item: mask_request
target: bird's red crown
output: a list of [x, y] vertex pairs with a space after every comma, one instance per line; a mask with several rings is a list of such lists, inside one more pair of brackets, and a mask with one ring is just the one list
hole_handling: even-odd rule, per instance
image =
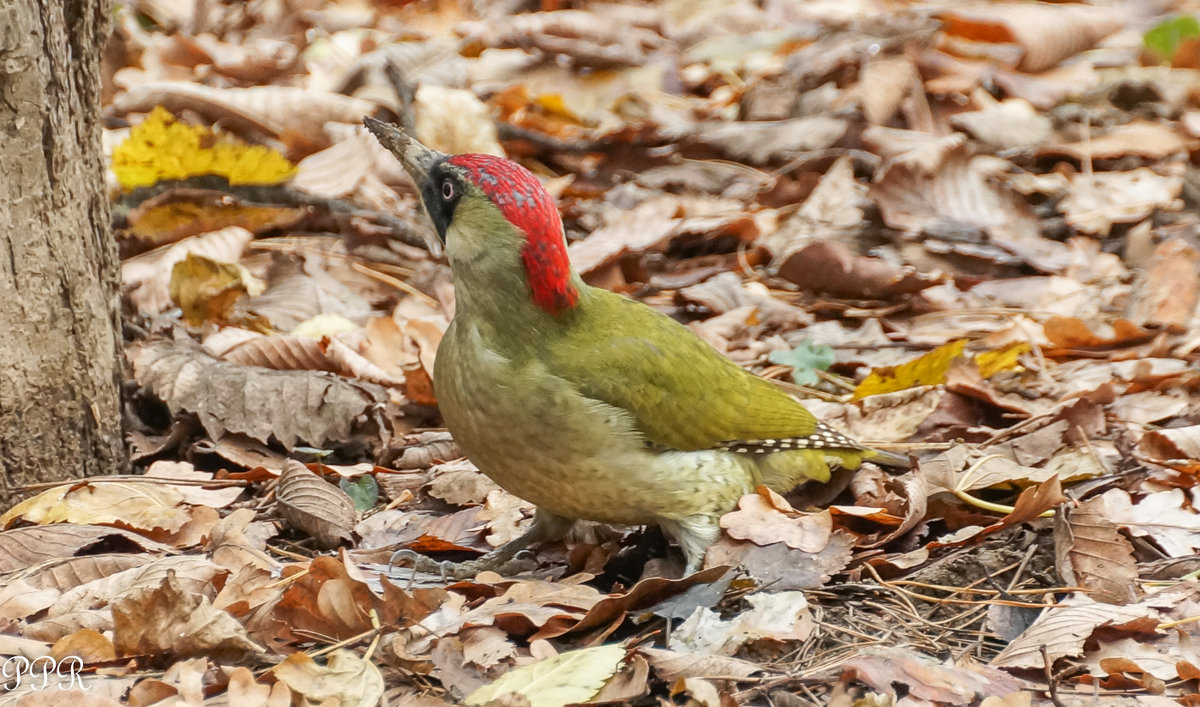
[[525, 235], [521, 256], [534, 303], [546, 312], [558, 315], [574, 306], [580, 294], [570, 281], [570, 265], [563, 234], [562, 224], [554, 201], [534, 175], [523, 167], [510, 160], [486, 154], [465, 154], [451, 157], [449, 163], [464, 170], [468, 176], [493, 202], [509, 222]]

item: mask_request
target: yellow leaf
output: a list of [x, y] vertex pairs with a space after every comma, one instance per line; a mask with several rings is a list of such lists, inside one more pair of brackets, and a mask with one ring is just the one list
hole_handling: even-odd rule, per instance
[[129, 227], [125, 234], [146, 242], [157, 244], [175, 242], [188, 236], [210, 232], [233, 226], [239, 226], [255, 233], [292, 226], [307, 214], [303, 209], [243, 202], [223, 192], [186, 189], [167, 194], [146, 201], [128, 213]]
[[248, 184], [276, 184], [288, 180], [296, 169], [284, 156], [270, 148], [242, 143], [229, 136], [218, 136], [204, 126], [193, 126], [178, 122], [170, 112], [160, 106], [154, 109], [142, 123], [132, 129], [129, 138], [113, 149], [113, 169], [122, 187], [128, 190], [152, 185], [163, 180], [179, 180], [194, 176], [212, 175], [225, 177], [231, 185]]
[[885, 393], [889, 393], [925, 385], [937, 385], [945, 382], [947, 372], [953, 361], [962, 355], [966, 342], [965, 338], [949, 342], [913, 360], [895, 367], [885, 367], [873, 370], [871, 374], [855, 388], [854, 397], [858, 398]]
[[63, 522], [80, 524], [121, 525], [141, 530], [165, 529], [168, 533], [178, 531], [191, 515], [182, 506], [183, 498], [174, 487], [161, 484], [133, 482], [106, 482], [91, 484], [81, 482], [77, 485], [67, 484], [54, 487], [20, 503], [0, 517], [0, 527], [6, 527], [18, 518], [37, 525]]
[[197, 326], [207, 321], [215, 321], [221, 323], [232, 323], [233, 305], [244, 294], [255, 296], [265, 290], [265, 284], [239, 264], [221, 262], [193, 253], [188, 253], [184, 259], [174, 265], [170, 283], [171, 298], [183, 311], [184, 318], [189, 324]]
[[976, 355], [974, 360], [983, 378], [987, 379], [1002, 371], [1018, 367], [1018, 357], [1032, 350], [1027, 342], [1016, 342], [998, 350], [983, 352]]
[[571, 651], [507, 672], [495, 681], [478, 689], [467, 698], [465, 703], [469, 705], [485, 704], [504, 695], [515, 693], [526, 697], [531, 707], [554, 707], [586, 701], [596, 695], [606, 682], [619, 668], [625, 657], [625, 650], [619, 643]]
[[561, 93], [547, 93], [538, 96], [534, 99], [534, 103], [550, 114], [569, 118], [574, 121], [578, 121], [579, 117], [572, 112]]

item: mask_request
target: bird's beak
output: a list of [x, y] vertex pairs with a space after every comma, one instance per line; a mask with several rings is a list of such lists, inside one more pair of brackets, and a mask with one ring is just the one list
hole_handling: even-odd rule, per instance
[[[447, 156], [442, 153], [429, 149], [394, 124], [386, 123], [370, 117], [364, 117], [364, 124], [383, 146], [389, 150], [401, 163], [416, 185], [419, 194], [424, 192], [429, 181], [429, 175], [434, 165]], [[436, 257], [440, 257], [443, 249], [442, 244], [435, 233], [428, 231], [425, 238], [428, 249]]]

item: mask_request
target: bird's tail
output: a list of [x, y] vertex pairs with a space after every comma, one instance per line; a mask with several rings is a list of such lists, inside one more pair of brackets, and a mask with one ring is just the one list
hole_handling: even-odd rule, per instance
[[908, 469], [913, 466], [908, 456], [873, 448], [867, 448], [863, 450], [861, 458], [865, 461], [869, 461], [882, 466], [900, 469]]

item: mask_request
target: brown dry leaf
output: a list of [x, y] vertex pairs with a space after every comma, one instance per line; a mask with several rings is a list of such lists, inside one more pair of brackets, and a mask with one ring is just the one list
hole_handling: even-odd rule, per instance
[[1182, 238], [1176, 237], [1165, 240], [1155, 247], [1152, 257], [1139, 277], [1126, 310], [1127, 319], [1142, 326], [1161, 327], [1173, 333], [1183, 333], [1190, 324], [1200, 297], [1200, 250]]
[[[24, 579], [18, 577], [10, 579], [0, 588], [0, 620], [7, 625], [29, 618], [54, 604], [62, 594], [54, 588], [37, 588]], [[56, 641], [62, 634], [52, 636]]]
[[966, 144], [966, 137], [959, 133], [940, 135], [914, 130], [899, 129], [882, 126], [868, 126], [863, 132], [863, 141], [876, 153], [889, 162], [901, 165], [915, 173], [929, 175], [935, 173], [947, 159], [960, 152]]
[[592, 697], [592, 702], [599, 703], [612, 703], [629, 704], [640, 698], [647, 696], [650, 690], [649, 679], [649, 663], [643, 656], [635, 654], [627, 657], [625, 663], [612, 678], [608, 680], [600, 691]]
[[1100, 685], [1114, 689], [1123, 689], [1129, 687], [1140, 687], [1148, 690], [1153, 694], [1162, 694], [1164, 686], [1161, 681], [1174, 681], [1182, 678], [1187, 669], [1180, 666], [1182, 656], [1178, 646], [1170, 646], [1161, 640], [1145, 642], [1128, 636], [1115, 641], [1101, 641], [1098, 649], [1087, 652], [1084, 663], [1092, 676], [1108, 676], [1110, 680], [1100, 680]]
[[30, 523], [43, 524], [64, 522], [81, 524], [118, 525], [145, 531], [161, 530], [170, 533], [179, 530], [190, 517], [189, 509], [181, 506], [183, 499], [180, 493], [173, 488], [161, 485], [131, 481], [115, 482], [98, 481], [94, 483], [66, 483], [56, 486], [18, 504], [0, 516], [0, 526], [7, 527], [19, 519]]
[[764, 486], [760, 486], [755, 494], [748, 494], [739, 499], [738, 510], [724, 514], [720, 521], [721, 526], [731, 538], [746, 540], [762, 546], [780, 542], [807, 553], [820, 553], [829, 542], [832, 529], [832, 518], [828, 510], [812, 514], [799, 514], [778, 494]]
[[488, 492], [484, 506], [477, 515], [479, 521], [486, 524], [487, 532], [484, 538], [490, 546], [498, 547], [521, 536], [529, 527], [529, 519], [535, 511], [534, 505], [498, 487]]
[[[1109, 405], [1109, 411], [1115, 420], [1133, 423], [1139, 425], [1148, 425], [1177, 416], [1187, 408], [1188, 403], [1185, 397], [1177, 393], [1167, 393], [1155, 391], [1145, 391], [1137, 393], [1128, 393], [1119, 397]], [[1196, 446], [1193, 452], [1180, 456], [1181, 449], [1170, 450], [1166, 453], [1173, 456], [1162, 456], [1155, 448], [1161, 438], [1157, 436], [1161, 431], [1174, 434], [1174, 430], [1187, 428], [1174, 428], [1170, 430], [1151, 430], [1139, 440], [1139, 452], [1156, 459], [1179, 459], [1200, 457], [1200, 443]], [[1143, 442], [1147, 447], [1142, 447]]]
[[151, 540], [141, 535], [126, 530], [105, 526], [70, 523], [39, 526], [19, 527], [0, 532], [0, 574], [31, 567], [47, 561], [69, 559], [99, 545], [125, 547], [151, 553], [164, 553], [169, 551], [169, 546]]
[[116, 661], [117, 655], [113, 643], [105, 635], [90, 629], [83, 629], [64, 637], [55, 643], [51, 650], [51, 657], [58, 661], [62, 661], [71, 657], [77, 658], [87, 664]]
[[1042, 325], [1047, 338], [1052, 345], [1064, 349], [1077, 349], [1114, 348], [1145, 343], [1154, 334], [1124, 319], [1117, 319], [1111, 326], [1097, 325], [1096, 331], [1079, 318], [1055, 316], [1048, 319]]
[[397, 542], [403, 543], [407, 548], [423, 553], [451, 552], [456, 551], [483, 551], [491, 549], [483, 539], [481, 526], [478, 519], [480, 508], [470, 507], [454, 513], [446, 514], [418, 514], [410, 520]]
[[1080, 586], [1088, 589], [1090, 598], [1107, 603], [1124, 604], [1134, 601], [1137, 593], [1138, 570], [1131, 544], [1119, 532], [1114, 524], [1105, 517], [1105, 505], [1102, 498], [1094, 498], [1073, 508], [1063, 507], [1055, 517], [1054, 535], [1057, 569], [1067, 586]]
[[[709, 606], [719, 597], [712, 597], [708, 593], [715, 587], [723, 592], [721, 580], [728, 575], [730, 569], [726, 566], [709, 568], [677, 580], [660, 577], [650, 577], [639, 581], [624, 594], [610, 594], [593, 605], [578, 623], [556, 634], [549, 634], [545, 628], [539, 635], [546, 638], [568, 632], [584, 632], [596, 629], [615, 626], [624, 616], [647, 609], [655, 610], [660, 616], [668, 615], [678, 619], [680, 604], [684, 613], [689, 614], [697, 606]], [[696, 601], [697, 593], [704, 600]]]
[[1184, 205], [1178, 198], [1183, 188], [1182, 176], [1160, 175], [1145, 167], [1126, 172], [1111, 172], [1081, 173], [1073, 176], [1070, 191], [1058, 205], [1071, 227], [1083, 233], [1106, 236], [1114, 224], [1139, 222], [1158, 211], [1179, 211]]
[[[126, 215], [129, 227], [125, 234], [144, 243], [154, 245], [174, 242], [189, 237], [236, 227], [258, 234], [295, 225], [309, 214], [305, 209], [244, 201], [226, 191], [186, 187], [173, 187], [140, 203]], [[237, 260], [213, 255], [216, 260]]]
[[170, 288], [174, 266], [192, 254], [201, 255], [214, 261], [237, 262], [253, 237], [251, 231], [235, 226], [191, 237], [174, 244], [150, 251], [124, 261], [121, 268], [123, 286], [131, 289], [129, 297], [141, 315], [157, 314], [172, 305]]
[[628, 253], [639, 253], [652, 249], [660, 249], [665, 245], [677, 223], [677, 201], [669, 197], [655, 197], [647, 200], [631, 210], [615, 213], [609, 223], [593, 231], [586, 239], [572, 243], [568, 248], [571, 262], [579, 273], [585, 276], [616, 261]]
[[[196, 470], [191, 463], [160, 460], [153, 463], [144, 474], [146, 478], [163, 479], [166, 484], [179, 492], [183, 502], [194, 505], [210, 507], [216, 509], [225, 508], [240, 496], [244, 489], [241, 485], [224, 485], [210, 472]], [[209, 489], [201, 485], [183, 484], [171, 484], [170, 480], [214, 482]]]
[[844, 680], [854, 678], [887, 695], [896, 696], [898, 686], [903, 686], [907, 695], [917, 699], [948, 704], [968, 704], [986, 696], [1001, 696], [1019, 692], [1024, 688], [1019, 680], [999, 670], [978, 664], [968, 659], [958, 664], [946, 663], [905, 648], [889, 648], [881, 649], [866, 647], [859, 650], [860, 654], [838, 665]]
[[[829, 414], [818, 414], [825, 421], [833, 420], [849, 433], [852, 438], [887, 443], [904, 441], [912, 437], [931, 415], [937, 411], [946, 394], [943, 388], [936, 386], [921, 386], [895, 392], [869, 396], [859, 400], [858, 404], [845, 406], [845, 419], [838, 419]], [[809, 403], [810, 409], [817, 407]]]
[[778, 265], [778, 275], [808, 290], [827, 293], [837, 296], [866, 299], [891, 299], [930, 287], [942, 281], [942, 276], [922, 274], [910, 266], [897, 266], [880, 259], [854, 255], [845, 245], [834, 241], [824, 241], [811, 244], [790, 254]]
[[[859, 507], [833, 506], [829, 509], [836, 515], [849, 514], [851, 507], [856, 511], [866, 511], [868, 507], [881, 507], [889, 513], [887, 523], [895, 526], [873, 539], [865, 538], [858, 543], [859, 547], [868, 548], [880, 547], [910, 531], [925, 520], [928, 506], [928, 495], [917, 473], [911, 472], [896, 476], [873, 467], [866, 467], [858, 471], [851, 480], [851, 488]], [[868, 515], [853, 513], [859, 517], [878, 518], [874, 513]], [[893, 518], [900, 519], [898, 523], [890, 523]]]
[[[463, 640], [458, 636], [446, 636], [437, 641], [430, 656], [433, 667], [430, 675], [438, 679], [450, 695], [460, 698], [471, 694], [490, 681], [487, 673], [465, 659]], [[503, 636], [504, 632], [488, 627], [481, 627], [476, 631], [492, 631]]]
[[802, 591], [781, 591], [770, 593], [758, 592], [745, 596], [751, 607], [728, 620], [722, 620], [720, 614], [710, 609], [698, 609], [672, 632], [672, 645], [693, 653], [732, 656], [747, 646], [764, 639], [775, 641], [802, 641], [811, 636], [817, 625]]
[[178, 585], [186, 592], [200, 594], [212, 591], [212, 583], [227, 571], [201, 556], [177, 555], [162, 558], [110, 574], [100, 573], [97, 578], [78, 585], [62, 593], [47, 610], [47, 618], [37, 622], [39, 637], [53, 641], [82, 628], [92, 628], [103, 631], [111, 630], [112, 616], [108, 608], [114, 597], [124, 596], [140, 590], [155, 590], [160, 587], [168, 574], [174, 573]]
[[489, 599], [465, 614], [462, 621], [464, 626], [496, 626], [515, 636], [530, 637], [530, 639], [555, 637], [576, 628], [588, 612], [606, 597], [598, 591], [586, 585], [577, 585], [538, 580], [513, 581], [501, 595]]
[[473, 463], [464, 458], [445, 463], [434, 465], [431, 470], [427, 490], [430, 495], [456, 506], [478, 505], [483, 503], [492, 491], [499, 489], [495, 482], [480, 472]]
[[276, 495], [279, 514], [293, 527], [313, 537], [321, 549], [329, 549], [352, 542], [352, 533], [356, 520], [355, 504], [342, 489], [325, 481], [300, 462], [289, 460], [284, 463]]
[[339, 649], [330, 654], [322, 666], [303, 652], [294, 653], [271, 671], [278, 680], [289, 687], [292, 692], [316, 703], [324, 704], [328, 702], [343, 707], [373, 707], [381, 702], [385, 687], [383, 676], [375, 665], [347, 650]]
[[403, 444], [398, 446], [399, 456], [388, 463], [391, 468], [399, 471], [413, 469], [428, 469], [437, 461], [445, 462], [458, 459], [464, 455], [447, 430], [417, 432], [404, 438]]
[[365, 174], [373, 170], [376, 163], [375, 150], [376, 141], [364, 131], [355, 131], [349, 137], [306, 157], [296, 165], [297, 172], [290, 182], [292, 188], [326, 198], [338, 198], [353, 193], [363, 180]]
[[286, 684], [280, 681], [272, 685], [267, 685], [256, 682], [254, 675], [248, 668], [240, 666], [233, 669], [228, 675], [228, 689], [226, 694], [229, 705], [260, 705], [264, 707], [288, 707], [292, 702], [292, 696]]
[[1173, 467], [1183, 464], [1190, 468], [1200, 457], [1200, 426], [1193, 425], [1184, 427], [1151, 430], [1142, 436], [1137, 445], [1137, 451], [1150, 459], [1163, 463], [1169, 462]]
[[284, 569], [285, 578], [295, 577], [275, 608], [275, 619], [283, 622], [292, 630], [342, 639], [357, 635], [371, 628], [369, 610], [378, 607], [378, 600], [363, 581], [351, 576], [346, 564], [332, 557], [320, 556], [310, 562], [306, 571], [295, 564]]
[[444, 87], [426, 83], [419, 86], [415, 94], [413, 105], [416, 138], [427, 147], [450, 155], [468, 153], [489, 154], [504, 157], [505, 153], [498, 140], [496, 125], [490, 114], [489, 108], [471, 91]]
[[252, 325], [257, 322], [234, 310], [239, 300], [245, 296], [254, 296], [264, 291], [267, 285], [239, 263], [220, 262], [190, 251], [172, 267], [169, 288], [171, 300], [182, 309], [185, 322], [197, 327], [207, 322], [222, 324], [246, 323]]
[[844, 154], [834, 162], [806, 198], [800, 208], [773, 233], [766, 234], [757, 243], [772, 253], [779, 262], [785, 262], [789, 252], [798, 250], [819, 239], [845, 240], [862, 227], [865, 213], [864, 208], [868, 203], [866, 186], [855, 179], [853, 158]]
[[381, 422], [376, 417], [384, 395], [368, 385], [308, 372], [272, 371], [226, 363], [213, 358], [194, 345], [183, 342], [152, 341], [131, 346], [127, 354], [133, 365], [135, 380], [166, 402], [174, 414], [183, 411], [195, 413], [211, 438], [218, 439], [227, 431], [244, 434], [265, 444], [273, 437], [289, 451], [300, 441], [319, 446], [335, 441], [349, 441], [363, 434], [377, 438], [383, 434]]
[[533, 48], [549, 54], [560, 56], [576, 66], [603, 69], [640, 66], [646, 63], [648, 51], [665, 43], [661, 36], [650, 30], [633, 24], [618, 14], [589, 12], [582, 10], [558, 10], [560, 11], [520, 14], [506, 17], [501, 20], [465, 25], [463, 29], [468, 35], [493, 47]]
[[465, 629], [459, 634], [462, 639], [462, 658], [484, 669], [490, 669], [517, 656], [517, 648], [506, 633], [493, 627], [478, 627], [469, 629]]
[[169, 571], [159, 587], [135, 590], [113, 602], [113, 642], [118, 654], [125, 656], [147, 655], [152, 656], [167, 655], [176, 657], [211, 656], [218, 660], [244, 660], [247, 654], [263, 653], [264, 649], [251, 640], [242, 626], [226, 612], [212, 606], [208, 597], [184, 589], [173, 571]]
[[803, 152], [830, 148], [845, 136], [849, 125], [845, 120], [823, 115], [777, 121], [743, 122], [704, 122], [664, 130], [666, 138], [687, 143], [695, 143], [717, 150], [729, 158], [757, 165], [788, 158]]
[[343, 95], [283, 86], [257, 86], [246, 88], [217, 88], [186, 82], [150, 82], [131, 87], [112, 102], [110, 109], [114, 114], [147, 113], [156, 106], [163, 106], [176, 115], [186, 111], [194, 112], [211, 123], [221, 123], [235, 131], [252, 135], [280, 138], [289, 133], [301, 136], [304, 141], [321, 149], [329, 144], [323, 127], [329, 122], [359, 124], [363, 116], [373, 114], [376, 108], [375, 103]]
[[777, 542], [764, 547], [723, 537], [707, 550], [705, 566], [742, 566], [750, 576], [763, 585], [770, 585], [773, 591], [813, 589], [826, 585], [832, 576], [845, 568], [849, 564], [855, 540], [850, 534], [838, 530], [832, 532], [828, 542], [819, 553], [809, 553], [789, 547], [785, 543]]
[[876, 125], [886, 124], [896, 113], [906, 95], [911, 91], [917, 76], [916, 66], [911, 59], [905, 56], [894, 56], [865, 61], [862, 66], [859, 83], [842, 93], [835, 102], [835, 106], [840, 107], [859, 103], [868, 123]]
[[644, 655], [654, 669], [656, 675], [667, 681], [674, 681], [683, 677], [748, 677], [764, 669], [759, 664], [738, 658], [715, 655], [706, 655], [647, 647], [639, 647], [638, 652]]
[[1179, 132], [1166, 124], [1136, 120], [1131, 122], [1113, 127], [1102, 134], [1091, 136], [1079, 142], [1060, 144], [1042, 144], [1038, 151], [1039, 155], [1065, 155], [1085, 163], [1093, 160], [1112, 159], [1133, 156], [1156, 161], [1186, 154], [1188, 147]]
[[1043, 669], [1043, 648], [1051, 662], [1063, 657], [1082, 655], [1086, 641], [1100, 627], [1130, 630], [1140, 633], [1152, 631], [1157, 624], [1157, 612], [1145, 604], [1119, 605], [1098, 603], [1084, 596], [1075, 595], [1058, 604], [1046, 608], [1028, 629], [991, 660], [990, 665], [997, 667]]
[[978, 110], [956, 114], [951, 117], [951, 124], [967, 132], [977, 139], [1000, 150], [1028, 148], [1043, 145], [1053, 137], [1053, 126], [1050, 119], [1035, 109], [1028, 101], [1018, 98], [1009, 98], [998, 102], [984, 91], [978, 90], [972, 95]]
[[675, 295], [676, 301], [703, 308], [715, 314], [722, 314], [750, 306], [755, 307], [762, 326], [775, 327], [787, 327], [811, 323], [812, 317], [801, 308], [790, 305], [771, 295], [769, 291], [759, 283], [744, 283], [736, 273], [724, 272], [701, 282], [678, 290]]
[[[269, 275], [269, 288], [263, 293], [247, 300], [246, 307], [249, 312], [269, 320], [275, 330], [292, 332], [305, 322], [320, 321], [321, 315], [334, 315], [355, 325], [360, 325], [373, 316], [371, 304], [366, 298], [370, 294], [349, 285], [335, 276], [339, 273], [331, 267], [323, 269], [299, 262], [288, 262], [271, 268]], [[310, 245], [319, 249], [327, 248], [329, 243], [314, 239], [288, 239], [301, 248]], [[319, 331], [312, 335], [339, 333], [334, 331]]]
[[315, 338], [306, 334], [286, 334], [288, 335], [258, 336], [248, 338], [223, 352], [221, 358], [235, 364], [281, 370], [297, 370], [324, 371], [385, 386], [400, 386], [404, 379], [393, 375], [375, 365], [338, 338], [326, 336]]
[[1170, 557], [1182, 557], [1194, 554], [1200, 549], [1200, 514], [1195, 513], [1181, 488], [1149, 494], [1134, 504], [1128, 492], [1121, 489], [1111, 489], [1102, 495], [1107, 519], [1130, 532], [1134, 537], [1149, 537]]
[[[1052, 68], [1065, 59], [1091, 48], [1124, 24], [1123, 15], [1115, 10], [1081, 5], [1068, 5], [1016, 3], [971, 3], [957, 6], [940, 14], [944, 30], [950, 38], [975, 42], [981, 50], [988, 44], [995, 45], [1005, 43], [1017, 44], [1018, 68], [1023, 71], [1037, 72]], [[964, 42], [952, 46], [961, 50], [968, 49]]]
[[140, 681], [130, 690], [128, 703], [132, 705], [146, 705], [161, 704], [165, 707], [203, 707], [204, 703], [203, 683], [208, 667], [208, 659], [201, 657], [175, 662], [169, 667], [161, 679], [147, 678]]
[[1057, 271], [1066, 265], [1063, 246], [1040, 237], [1038, 220], [1024, 201], [992, 181], [991, 177], [1008, 169], [1008, 163], [991, 156], [972, 155], [969, 147], [951, 149], [934, 172], [898, 161], [893, 162], [876, 179], [872, 192], [885, 222], [890, 226], [913, 234], [948, 235], [961, 239], [961, 231], [979, 231], [988, 235], [989, 243], [1042, 270]]
[[1072, 96], [1076, 96], [1098, 87], [1102, 82], [1102, 75], [1091, 61], [1076, 61], [1055, 67], [1049, 70], [1032, 74], [1000, 67], [996, 70], [994, 78], [996, 85], [1002, 87], [1009, 96], [1027, 100], [1038, 109], [1049, 110]]

